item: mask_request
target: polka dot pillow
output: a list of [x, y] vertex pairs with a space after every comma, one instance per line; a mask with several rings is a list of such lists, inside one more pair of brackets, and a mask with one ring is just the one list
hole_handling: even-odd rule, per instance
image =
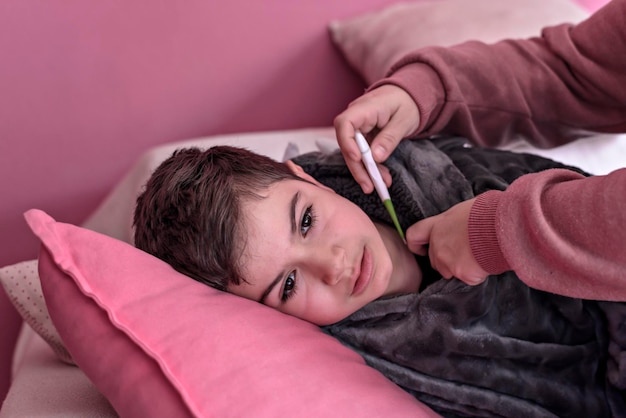
[[0, 282], [4, 288], [7, 295], [14, 306], [25, 322], [49, 344], [60, 359], [69, 364], [73, 364], [72, 358], [65, 347], [58, 332], [52, 322], [43, 296], [42, 289], [38, 273], [38, 260], [30, 260], [0, 268]]

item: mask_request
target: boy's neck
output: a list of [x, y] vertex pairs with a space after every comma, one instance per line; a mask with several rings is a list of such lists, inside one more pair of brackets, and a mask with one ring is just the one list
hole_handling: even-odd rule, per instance
[[379, 223], [374, 223], [392, 259], [393, 271], [390, 283], [384, 296], [389, 296], [406, 293], [413, 293], [418, 292], [422, 279], [422, 273], [413, 253], [411, 253], [395, 229], [387, 225]]

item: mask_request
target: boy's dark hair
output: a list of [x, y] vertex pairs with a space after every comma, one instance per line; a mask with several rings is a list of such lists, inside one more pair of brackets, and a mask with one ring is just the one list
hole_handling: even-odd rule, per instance
[[289, 179], [298, 179], [285, 164], [242, 148], [227, 146], [216, 146], [203, 151], [197, 148], [180, 149], [176, 151], [154, 171], [137, 201], [134, 216], [134, 240], [137, 247], [165, 261], [178, 271], [196, 280], [221, 290], [227, 290], [230, 284], [237, 285], [244, 281], [239, 269], [239, 258], [245, 246], [245, 235], [242, 230], [241, 206], [246, 200], [263, 198], [259, 193], [278, 181]]

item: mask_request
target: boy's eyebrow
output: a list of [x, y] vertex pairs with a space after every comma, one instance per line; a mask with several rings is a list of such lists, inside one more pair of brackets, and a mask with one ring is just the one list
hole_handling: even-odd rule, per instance
[[270, 284], [264, 292], [259, 301], [260, 303], [265, 304], [265, 300], [269, 294], [278, 283], [283, 277], [283, 272], [279, 272], [278, 274]]
[[[297, 204], [299, 200], [301, 192], [297, 191], [292, 198], [290, 202], [289, 208], [291, 228], [291, 233], [293, 236], [296, 232], [297, 227], [296, 222], [296, 212]], [[273, 280], [266, 289], [259, 300], [260, 303], [264, 304], [267, 297], [278, 283], [284, 276], [284, 274], [281, 270]]]
[[300, 192], [298, 191], [297, 191], [292, 198], [290, 204], [290, 211], [291, 229], [292, 235], [297, 233], [296, 232], [297, 228], [296, 221], [296, 212], [297, 204], [299, 200], [300, 196]]

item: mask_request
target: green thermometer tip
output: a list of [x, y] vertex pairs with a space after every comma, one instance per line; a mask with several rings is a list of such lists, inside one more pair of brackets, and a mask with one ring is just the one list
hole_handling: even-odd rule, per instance
[[396, 215], [395, 210], [392, 203], [390, 199], [386, 199], [383, 203], [389, 213], [394, 224], [399, 234], [404, 242], [406, 243], [406, 240], [403, 232]]

